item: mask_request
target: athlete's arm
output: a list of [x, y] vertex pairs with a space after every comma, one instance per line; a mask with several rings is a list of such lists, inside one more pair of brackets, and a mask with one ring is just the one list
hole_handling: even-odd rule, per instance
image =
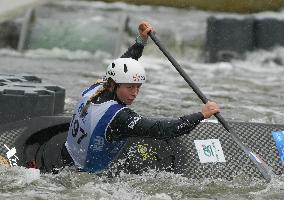
[[122, 58], [132, 58], [136, 60], [138, 60], [142, 55], [144, 47], [147, 43], [148, 37], [148, 33], [150, 32], [154, 32], [154, 30], [152, 26], [146, 21], [142, 21], [139, 25], [138, 27], [139, 35], [136, 39], [136, 43], [130, 47], [128, 49], [121, 57]]
[[118, 140], [123, 138], [132, 137], [147, 137], [160, 139], [164, 139], [176, 137], [185, 134], [187, 134], [197, 126], [204, 117], [202, 113], [195, 113], [190, 115], [186, 115], [177, 119], [156, 119], [146, 118], [139, 115], [129, 108], [125, 108], [118, 113], [114, 118], [108, 127], [106, 133], [108, 140]]
[[142, 56], [143, 51], [144, 47], [143, 45], [136, 42], [135, 44], [128, 48], [128, 50], [120, 57], [123, 58], [131, 58], [137, 60]]

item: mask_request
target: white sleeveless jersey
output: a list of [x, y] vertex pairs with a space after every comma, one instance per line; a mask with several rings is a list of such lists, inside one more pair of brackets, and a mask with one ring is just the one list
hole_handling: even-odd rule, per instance
[[106, 130], [108, 126], [119, 111], [125, 108], [125, 105], [120, 104], [116, 101], [112, 100], [99, 104], [95, 104], [91, 103], [88, 109], [86, 114], [82, 117], [80, 117], [82, 109], [92, 94], [102, 87], [102, 84], [95, 84], [83, 92], [83, 97], [75, 107], [74, 112], [71, 123], [69, 128], [67, 140], [65, 145], [76, 166], [81, 169], [85, 171], [92, 172], [100, 172], [107, 168], [112, 161], [116, 158], [124, 144], [125, 144], [126, 140], [108, 142], [106, 138]]

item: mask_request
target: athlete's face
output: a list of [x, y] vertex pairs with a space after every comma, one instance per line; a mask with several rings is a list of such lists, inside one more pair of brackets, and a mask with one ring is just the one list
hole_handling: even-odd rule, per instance
[[119, 84], [119, 86], [117, 88], [116, 93], [119, 100], [127, 105], [131, 105], [137, 96], [139, 92], [139, 90], [142, 84], [134, 83], [132, 84]]

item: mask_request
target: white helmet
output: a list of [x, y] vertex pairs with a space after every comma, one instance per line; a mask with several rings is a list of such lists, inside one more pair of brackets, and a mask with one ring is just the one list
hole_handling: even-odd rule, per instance
[[146, 80], [146, 76], [144, 68], [137, 60], [130, 58], [119, 58], [115, 60], [107, 67], [106, 75], [106, 79], [111, 78], [117, 83], [144, 83]]

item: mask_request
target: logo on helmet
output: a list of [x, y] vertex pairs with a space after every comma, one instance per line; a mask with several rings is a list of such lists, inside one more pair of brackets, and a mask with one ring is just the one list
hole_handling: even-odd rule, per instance
[[111, 76], [115, 76], [115, 72], [111, 70], [107, 71], [107, 73]]
[[140, 75], [136, 74], [134, 75], [133, 76], [133, 81], [136, 82], [140, 81]]
[[137, 74], [133, 75], [133, 80], [134, 82], [145, 81], [145, 76], [139, 75], [140, 74]]

